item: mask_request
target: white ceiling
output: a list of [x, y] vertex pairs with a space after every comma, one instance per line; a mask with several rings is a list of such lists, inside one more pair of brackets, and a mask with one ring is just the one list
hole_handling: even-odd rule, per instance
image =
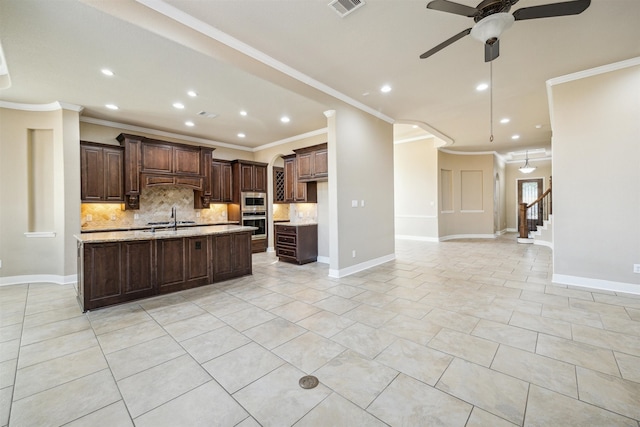
[[[0, 101], [43, 104], [57, 101], [84, 106], [83, 117], [150, 128], [223, 143], [253, 148], [326, 127], [323, 113], [336, 101], [332, 95], [392, 122], [418, 124], [451, 142], [450, 150], [507, 152], [550, 147], [551, 135], [545, 81], [552, 78], [640, 56], [640, 0], [593, 0], [590, 7], [580, 15], [517, 22], [501, 36], [501, 56], [493, 62], [493, 90], [494, 142], [490, 142], [490, 91], [476, 92], [476, 84], [489, 81], [490, 65], [484, 62], [483, 44], [467, 36], [428, 59], [420, 60], [418, 55], [474, 24], [471, 18], [426, 9], [427, 0], [365, 0], [367, 4], [342, 19], [328, 4], [330, 0], [80, 0], [0, 0], [0, 36], [13, 86], [0, 91]], [[396, 131], [398, 139], [413, 138], [418, 130], [406, 126]], [[512, 9], [549, 3], [554, 0], [522, 0]], [[213, 120], [197, 115], [200, 110], [219, 114]], [[108, 79], [99, 72], [105, 66], [117, 73]], [[384, 84], [392, 85], [392, 91], [383, 95], [378, 89]], [[103, 105], [115, 102], [121, 109], [112, 112]], [[179, 112], [171, 106], [178, 100], [187, 107]], [[283, 125], [278, 118], [287, 114], [292, 122]], [[477, 0], [459, 0], [463, 5], [476, 6]], [[188, 98], [186, 90], [198, 91], [198, 98]], [[504, 126], [498, 121], [505, 116], [512, 120]], [[184, 125], [186, 119], [196, 122], [191, 129]], [[238, 114], [242, 108], [249, 113], [245, 118]], [[510, 138], [514, 133], [522, 136], [516, 142]]]

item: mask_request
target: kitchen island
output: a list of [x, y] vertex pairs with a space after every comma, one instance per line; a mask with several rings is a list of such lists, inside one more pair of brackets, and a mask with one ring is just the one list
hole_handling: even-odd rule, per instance
[[77, 255], [78, 269], [78, 299], [84, 311], [134, 300], [206, 285], [252, 273], [251, 252], [251, 234], [255, 228], [235, 225], [210, 226], [155, 230], [88, 233], [74, 236], [78, 241]]

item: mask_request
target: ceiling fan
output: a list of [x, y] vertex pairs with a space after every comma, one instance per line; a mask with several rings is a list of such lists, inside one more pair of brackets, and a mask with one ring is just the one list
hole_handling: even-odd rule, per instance
[[511, 7], [520, 0], [483, 0], [475, 8], [446, 0], [434, 0], [427, 4], [427, 8], [469, 17], [474, 19], [475, 23], [473, 27], [466, 29], [419, 56], [423, 60], [467, 35], [471, 34], [471, 36], [485, 44], [485, 62], [491, 62], [499, 56], [499, 38], [503, 31], [510, 27], [515, 21], [533, 19], [580, 14], [590, 6], [591, 0], [576, 0], [522, 8], [515, 11], [512, 15], [508, 13]]

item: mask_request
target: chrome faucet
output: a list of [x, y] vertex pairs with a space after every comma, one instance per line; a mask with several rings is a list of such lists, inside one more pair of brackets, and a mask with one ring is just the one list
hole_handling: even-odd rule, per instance
[[172, 209], [171, 213], [171, 217], [174, 221], [173, 226], [174, 230], [177, 231], [177, 223], [178, 225], [177, 216], [177, 211], [176, 206], [173, 206]]

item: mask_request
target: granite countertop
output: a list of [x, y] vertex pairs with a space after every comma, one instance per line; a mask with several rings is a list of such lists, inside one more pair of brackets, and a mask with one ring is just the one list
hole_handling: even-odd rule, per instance
[[[165, 228], [172, 228], [167, 225], [146, 225], [135, 226], [115, 227], [110, 227], [87, 229], [81, 229], [80, 233], [96, 233], [111, 232], [134, 231], [150, 230], [155, 227], [156, 231]], [[182, 224], [178, 224], [178, 229], [189, 227], [198, 227], [218, 225], [237, 225], [240, 223], [237, 221], [223, 221], [225, 222], [205, 223], [198, 223]]]
[[285, 222], [279, 222], [273, 225], [280, 225], [293, 226], [297, 227], [302, 226], [317, 225], [317, 222], [313, 221], [303, 221], [297, 222], [299, 221], [290, 222], [292, 221], [289, 221]]
[[73, 236], [79, 241], [83, 243], [94, 243], [124, 241], [165, 239], [167, 238], [201, 236], [206, 235], [221, 234], [256, 230], [256, 227], [249, 227], [237, 225], [215, 225], [211, 226], [199, 226], [180, 228], [178, 230], [168, 229], [162, 229], [154, 231], [148, 230], [116, 231], [86, 233]]

